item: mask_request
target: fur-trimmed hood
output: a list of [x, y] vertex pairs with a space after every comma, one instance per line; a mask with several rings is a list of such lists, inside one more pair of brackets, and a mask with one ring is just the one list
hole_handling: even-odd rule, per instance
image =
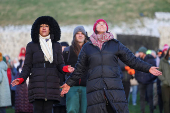
[[31, 30], [31, 37], [33, 42], [35, 43], [39, 43], [39, 33], [40, 25], [43, 24], [48, 24], [50, 28], [50, 37], [52, 41], [53, 42], [58, 41], [60, 40], [61, 32], [60, 28], [57, 22], [53, 17], [47, 16], [40, 16], [42, 17], [38, 17], [33, 24]]

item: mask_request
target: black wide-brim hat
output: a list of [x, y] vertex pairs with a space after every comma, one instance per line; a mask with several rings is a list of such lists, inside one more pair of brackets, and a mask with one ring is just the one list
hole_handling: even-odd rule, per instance
[[38, 17], [33, 24], [31, 30], [31, 37], [33, 42], [35, 43], [39, 43], [39, 32], [40, 26], [41, 24], [45, 24], [49, 25], [50, 33], [50, 37], [52, 41], [53, 42], [58, 41], [60, 40], [61, 32], [60, 28], [57, 22], [53, 17], [47, 16], [40, 16], [42, 17]]

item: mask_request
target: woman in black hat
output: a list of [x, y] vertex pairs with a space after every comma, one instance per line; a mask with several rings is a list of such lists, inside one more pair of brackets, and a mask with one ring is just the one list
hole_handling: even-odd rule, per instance
[[26, 49], [26, 54], [23, 69], [19, 77], [12, 82], [13, 87], [14, 86], [25, 82], [28, 77], [29, 77], [28, 95], [29, 101], [33, 103], [34, 111], [34, 113], [52, 113], [52, 111], [53, 103], [58, 102], [59, 102], [60, 98], [60, 87], [59, 83], [60, 81], [59, 76], [59, 72], [63, 73], [63, 71], [68, 72], [73, 72], [74, 70], [75, 69], [69, 66], [65, 66], [64, 63], [62, 53], [62, 49], [61, 45], [56, 41], [60, 41], [60, 34], [61, 34], [59, 25], [58, 24], [55, 19], [49, 16], [43, 16], [36, 19], [32, 26], [31, 33], [32, 42], [28, 42]]

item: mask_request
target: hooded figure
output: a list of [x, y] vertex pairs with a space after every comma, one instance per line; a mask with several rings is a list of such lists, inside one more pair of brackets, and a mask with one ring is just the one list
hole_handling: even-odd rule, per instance
[[124, 90], [120, 76], [120, 68], [118, 64], [118, 58], [122, 61], [127, 65], [128, 65], [132, 68], [140, 70], [146, 72], [153, 72], [150, 70], [152, 70], [157, 73], [158, 71], [158, 75], [162, 74], [149, 64], [135, 57], [131, 51], [121, 43], [118, 40], [114, 39], [113, 35], [109, 32], [108, 31], [108, 26], [105, 20], [101, 19], [100, 19], [95, 22], [93, 29], [94, 31], [90, 38], [90, 41], [83, 45], [83, 46], [78, 57], [78, 60], [75, 67], [75, 70], [70, 76], [62, 87], [63, 88], [61, 94], [63, 94], [67, 93], [70, 88], [70, 86], [72, 86], [82, 77], [87, 68], [88, 70], [86, 87], [87, 95], [87, 113], [127, 113], [129, 112], [128, 108], [128, 104], [126, 98]]
[[[54, 102], [59, 102], [60, 98], [60, 87], [59, 70], [62, 74], [63, 72], [64, 63], [62, 53], [62, 48], [59, 42], [61, 32], [60, 33], [60, 28], [56, 20], [49, 16], [43, 16], [36, 19], [32, 26], [31, 33], [32, 42], [27, 43], [24, 65], [22, 69], [22, 71], [18, 78], [13, 81], [12, 84], [14, 86], [25, 82], [29, 76], [28, 94], [29, 102], [33, 102], [34, 112], [35, 113], [52, 113], [52, 106]], [[69, 71], [68, 69], [67, 72]]]

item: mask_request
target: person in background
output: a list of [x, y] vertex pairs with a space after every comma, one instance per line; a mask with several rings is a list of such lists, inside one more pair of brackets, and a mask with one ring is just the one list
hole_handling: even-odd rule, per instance
[[9, 55], [5, 55], [6, 62], [7, 66], [8, 64], [9, 66], [11, 61]]
[[60, 43], [62, 47], [62, 52], [65, 50], [63, 49], [69, 46], [68, 42], [62, 42]]
[[6, 60], [6, 63], [8, 67], [7, 69], [7, 73], [9, 85], [9, 87], [12, 79], [11, 72], [11, 60], [9, 56], [7, 55], [5, 56]]
[[133, 53], [126, 47], [124, 45], [114, 38], [113, 34], [108, 31], [108, 26], [107, 22], [103, 19], [98, 19], [94, 24], [93, 29], [94, 33], [92, 34], [90, 38], [90, 42], [88, 42], [84, 44], [79, 54], [77, 64], [76, 62], [75, 70], [69, 77], [66, 81], [66, 83], [60, 88], [63, 88], [61, 94], [62, 95], [68, 93], [69, 90], [72, 85], [73, 87], [75, 83], [80, 80], [80, 79], [88, 69], [88, 73], [86, 86], [87, 96], [87, 113], [129, 113], [128, 106], [124, 90], [120, 76], [120, 68], [118, 64], [118, 58], [127, 65], [131, 67], [132, 68], [149, 73], [149, 72], [157, 76], [161, 75], [162, 73], [156, 69], [158, 68], [156, 67], [155, 67], [135, 57]]
[[[11, 70], [12, 82], [15, 78], [16, 79], [18, 73], [17, 68], [19, 64], [18, 59], [13, 59], [15, 60], [11, 61]], [[11, 84], [11, 97], [12, 103], [12, 107], [15, 108], [15, 96], [16, 86], [14, 86], [13, 88]]]
[[[54, 104], [53, 107], [53, 113], [66, 113], [66, 95], [62, 96], [64, 97], [60, 97], [60, 103]], [[61, 73], [59, 73], [60, 79], [60, 86], [62, 86], [64, 84], [65, 80], [65, 76]], [[66, 42], [62, 42], [60, 43], [62, 47], [62, 52], [65, 50], [63, 49], [67, 47], [70, 45]]]
[[61, 33], [60, 28], [57, 22], [53, 17], [47, 16], [41, 16], [36, 19], [32, 26], [31, 31], [31, 35], [32, 41], [27, 44], [25, 58], [24, 65], [20, 74], [19, 77], [12, 82], [12, 86], [13, 86], [25, 83], [25, 82], [29, 76], [28, 96], [29, 100], [29, 102], [33, 103], [33, 112], [36, 113], [52, 113], [53, 105], [54, 103], [58, 103], [60, 100], [60, 87], [59, 70], [61, 73], [68, 72], [73, 72], [74, 68], [70, 66], [65, 66], [62, 53], [62, 49], [60, 44], [59, 42]]
[[[137, 99], [137, 96], [138, 84], [137, 80], [135, 78], [135, 73], [132, 73], [132, 77], [133, 77], [130, 81], [132, 92], [131, 91], [132, 97], [132, 105], [135, 106], [137, 105], [137, 101], [136, 103]], [[138, 50], [135, 54], [136, 57], [139, 57], [139, 53]], [[130, 95], [129, 98], [127, 99], [130, 99]]]
[[[155, 110], [157, 105], [158, 104], [158, 100], [157, 89], [157, 78], [156, 78], [153, 83], [153, 105]], [[146, 54], [150, 54], [151, 55], [155, 58], [157, 68], [159, 65], [157, 65], [157, 59], [156, 61], [157, 56], [155, 51], [153, 50], [147, 50]]]
[[19, 60], [22, 59], [23, 56], [25, 58], [26, 51], [25, 47], [22, 47], [19, 54], [18, 58]]
[[[161, 86], [161, 82], [159, 78], [157, 78], [157, 90], [158, 100], [159, 112], [162, 113], [163, 111], [163, 104], [162, 95]], [[160, 60], [163, 56], [162, 50], [158, 50], [157, 53], [156, 64], [157, 62], [157, 67], [159, 67]]]
[[[87, 107], [86, 89], [87, 73], [86, 71], [81, 78], [78, 80], [73, 87], [71, 87], [69, 91], [66, 95], [66, 103], [67, 113], [86, 113]], [[77, 63], [79, 52], [80, 54], [81, 49], [86, 42], [87, 42], [86, 33], [86, 32], [83, 26], [78, 26], [74, 29], [73, 34], [73, 38], [71, 46], [68, 47], [64, 49], [63, 54], [64, 60], [66, 65], [72, 65], [70, 66], [75, 67], [76, 61]]]
[[163, 103], [164, 113], [170, 113], [170, 48], [169, 48], [166, 53], [165, 56], [166, 57], [164, 57], [160, 60], [159, 69], [160, 70], [162, 71], [162, 76], [159, 77], [159, 78], [161, 81], [162, 97]]
[[165, 56], [169, 47], [169, 45], [168, 44], [164, 44], [162, 51], [162, 56]]
[[6, 62], [3, 61], [3, 57], [1, 52], [0, 54], [0, 113], [6, 113], [6, 108], [7, 106], [11, 106], [11, 97], [9, 84], [7, 76], [7, 66]]
[[[29, 103], [28, 96], [28, 88], [26, 82], [24, 82], [24, 83], [13, 87], [16, 87], [15, 96], [15, 113], [33, 113], [33, 107], [32, 103]], [[21, 73], [24, 62], [24, 60], [21, 61], [20, 59], [20, 63], [18, 67], [18, 72], [15, 78], [18, 78], [20, 73]], [[26, 58], [21, 58], [24, 59]]]
[[[158, 97], [158, 101], [159, 109], [160, 113], [162, 113], [164, 108], [163, 105], [162, 92], [161, 85], [162, 83], [160, 79], [159, 78], [158, 76], [157, 83], [157, 87]], [[164, 57], [165, 57], [166, 54], [169, 47], [169, 45], [168, 44], [164, 44], [162, 51], [160, 50], [158, 50], [158, 53], [157, 53], [159, 57], [157, 64], [159, 67], [160, 59], [162, 59]]]
[[[147, 95], [149, 104], [150, 112], [151, 113], [155, 112], [154, 111], [153, 104], [153, 83], [156, 78], [157, 77], [150, 73], [147, 73], [139, 71], [136, 70], [136, 72], [135, 77], [139, 84], [140, 100], [141, 113], [145, 113], [145, 96], [146, 98], [145, 94]], [[155, 59], [152, 55], [148, 54], [146, 56], [147, 49], [148, 48], [146, 48], [142, 46], [142, 48], [141, 46], [138, 50], [140, 58], [144, 61], [154, 66], [156, 66], [156, 62]]]

